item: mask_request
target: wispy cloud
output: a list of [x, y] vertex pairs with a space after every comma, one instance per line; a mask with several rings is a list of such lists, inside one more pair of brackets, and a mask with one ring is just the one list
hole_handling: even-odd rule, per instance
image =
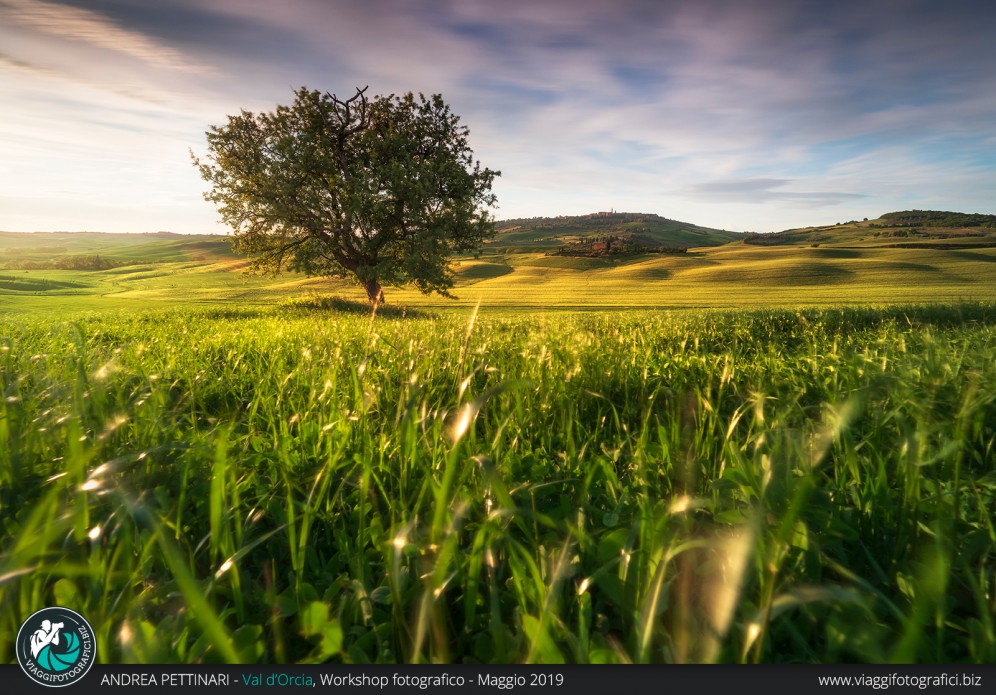
[[82, 42], [118, 53], [127, 58], [139, 60], [156, 67], [195, 73], [211, 73], [212, 69], [192, 61], [180, 51], [155, 41], [145, 34], [127, 29], [103, 15], [88, 10], [57, 3], [34, 0], [0, 0], [0, 15], [7, 21], [34, 29], [57, 39]]
[[14, 72], [21, 73], [33, 76], [46, 76], [50, 77], [56, 75], [55, 71], [32, 63], [27, 61], [18, 59], [0, 51], [0, 68], [5, 72]]
[[765, 204], [773, 202], [783, 202], [806, 207], [822, 207], [862, 198], [868, 198], [867, 194], [827, 191], [802, 191], [786, 190], [794, 181], [785, 179], [756, 178], [752, 179], [730, 179], [694, 184], [687, 189], [688, 194], [701, 199], [756, 204]]
[[[823, 215], [870, 216], [898, 207], [955, 206], [994, 211], [991, 191], [996, 189], [996, 71], [992, 70], [991, 37], [996, 29], [996, 7], [968, 1], [861, 0], [821, 3], [794, 0], [748, 3], [731, 0], [548, 0], [366, 0], [362, 3], [315, 0], [180, 0], [152, 5], [133, 0], [84, 4], [82, 0], [0, 0], [0, 84], [8, 97], [0, 108], [7, 167], [33, 170], [32, 177], [0, 175], [5, 191], [58, 190], [95, 203], [102, 198], [95, 186], [71, 183], [75, 171], [116, 181], [120, 191], [103, 195], [110, 207], [122, 189], [132, 199], [156, 199], [165, 189], [184, 205], [184, 224], [200, 218], [202, 230], [214, 229], [215, 212], [193, 195], [202, 185], [186, 158], [186, 148], [201, 149], [204, 129], [242, 108], [260, 111], [288, 101], [301, 84], [342, 93], [370, 84], [371, 93], [440, 92], [471, 129], [472, 147], [486, 165], [504, 171], [496, 186], [503, 216], [581, 213], [608, 207], [649, 211], [726, 228], [777, 229], [800, 223], [823, 224]], [[115, 178], [124, 166], [132, 172], [127, 182]]]

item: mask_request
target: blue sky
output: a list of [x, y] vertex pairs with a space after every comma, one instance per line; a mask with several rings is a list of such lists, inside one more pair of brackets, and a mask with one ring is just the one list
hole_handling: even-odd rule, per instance
[[347, 95], [357, 86], [369, 85], [371, 93], [440, 92], [471, 131], [471, 144], [482, 163], [503, 173], [496, 183], [499, 218], [577, 214], [609, 209], [646, 212], [732, 230], [767, 231], [877, 216], [886, 211], [913, 208], [996, 213], [996, 4], [985, 1], [821, 1], [479, 0], [174, 0], [154, 3], [137, 0], [0, 0], [0, 229], [11, 231], [129, 231], [224, 232], [188, 154], [205, 150], [204, 130], [242, 109], [270, 110], [302, 85]]

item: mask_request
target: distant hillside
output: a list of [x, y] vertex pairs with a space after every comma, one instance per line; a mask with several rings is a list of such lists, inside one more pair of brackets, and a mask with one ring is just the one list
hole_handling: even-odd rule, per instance
[[894, 226], [940, 228], [959, 228], [980, 227], [996, 229], [996, 215], [979, 214], [975, 213], [971, 214], [941, 211], [910, 210], [883, 214], [880, 219]]
[[[476, 258], [469, 254], [454, 260], [455, 299], [423, 296], [414, 288], [390, 288], [389, 307], [481, 307], [671, 307], [787, 306], [996, 300], [996, 228], [909, 226], [889, 217], [749, 237], [700, 228], [648, 215], [619, 216], [615, 219], [573, 218], [508, 221], [493, 243]], [[226, 236], [115, 234], [0, 234], [0, 316], [7, 312], [166, 307], [198, 304], [229, 307], [272, 306], [289, 299], [333, 295], [363, 301], [365, 292], [354, 281], [306, 277], [298, 273], [245, 277], [245, 259], [232, 255]], [[689, 249], [649, 249], [649, 234], [633, 231], [626, 242], [618, 229], [648, 228], [666, 240], [685, 239]], [[506, 241], [516, 237], [525, 248], [514, 249]], [[721, 243], [732, 236], [742, 241]]]
[[538, 251], [551, 250], [575, 243], [584, 238], [610, 236], [626, 240], [639, 240], [640, 244], [653, 244], [674, 248], [717, 246], [745, 237], [740, 233], [704, 227], [647, 213], [629, 213], [601, 212], [580, 216], [546, 217], [504, 220], [497, 223], [498, 235], [487, 245], [493, 249], [502, 249], [510, 251]]
[[99, 270], [140, 263], [162, 263], [188, 261], [204, 261], [235, 258], [227, 237], [219, 235], [190, 235], [165, 232], [136, 234], [87, 232], [0, 232], [0, 269], [56, 269]]
[[770, 234], [750, 233], [745, 236], [743, 244], [759, 246], [788, 246], [797, 245], [820, 246], [847, 246], [901, 248], [968, 249], [996, 247], [996, 215], [975, 214], [941, 211], [910, 210], [886, 213], [873, 220], [852, 221], [817, 227], [792, 229]]

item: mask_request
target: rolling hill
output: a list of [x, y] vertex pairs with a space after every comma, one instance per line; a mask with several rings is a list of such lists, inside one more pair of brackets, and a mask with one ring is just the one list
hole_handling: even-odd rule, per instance
[[[654, 216], [623, 213], [567, 218], [504, 221], [497, 236], [477, 257], [465, 256], [454, 261], [455, 299], [423, 295], [412, 289], [387, 289], [388, 305], [434, 307], [484, 306], [514, 308], [734, 307], [945, 302], [964, 300], [996, 301], [996, 217], [911, 211], [837, 225], [790, 230], [770, 235], [744, 235], [699, 227]], [[275, 278], [244, 275], [245, 261], [231, 253], [227, 238], [219, 235], [137, 234], [0, 234], [0, 311], [32, 311], [133, 308], [197, 303], [216, 306], [270, 305], [301, 296], [334, 294], [363, 302], [363, 291], [354, 283], [286, 273]], [[627, 234], [651, 237], [661, 243], [689, 247], [682, 253], [631, 253], [578, 256], [556, 255], [557, 249], [578, 239]], [[98, 255], [100, 263], [83, 264]]]
[[72, 257], [102, 256], [114, 265], [191, 261], [205, 261], [211, 259], [234, 259], [227, 237], [220, 235], [179, 234], [167, 232], [132, 234], [89, 232], [0, 232], [0, 269], [59, 269], [60, 262]]
[[827, 226], [792, 229], [770, 234], [748, 234], [744, 240], [745, 244], [763, 246], [804, 245], [824, 245], [893, 248], [930, 248], [941, 250], [983, 248], [996, 246], [996, 215], [969, 214], [939, 211], [912, 210], [886, 213], [874, 220], [851, 221]]
[[580, 238], [614, 236], [624, 239], [637, 238], [645, 243], [671, 247], [686, 248], [716, 246], [743, 238], [745, 234], [705, 227], [678, 221], [647, 213], [629, 213], [602, 212], [579, 216], [544, 217], [501, 221], [496, 224], [498, 232], [494, 240], [488, 243], [487, 248], [496, 250], [529, 252], [554, 249], [577, 242]]

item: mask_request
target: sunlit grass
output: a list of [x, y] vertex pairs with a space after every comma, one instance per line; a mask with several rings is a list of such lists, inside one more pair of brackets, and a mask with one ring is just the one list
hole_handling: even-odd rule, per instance
[[505, 315], [489, 313], [370, 317], [342, 306], [302, 302], [276, 310], [178, 311], [0, 319], [0, 659], [13, 661], [12, 640], [24, 616], [45, 605], [63, 604], [84, 614], [96, 629], [101, 661], [385, 662], [992, 661], [996, 656], [996, 540], [991, 511], [996, 501], [996, 308], [990, 305], [745, 312]]
[[[490, 251], [480, 259], [460, 259], [454, 267], [456, 282], [452, 298], [423, 295], [414, 289], [386, 288], [388, 307], [433, 309], [474, 307], [519, 309], [704, 308], [776, 308], [780, 307], [996, 301], [996, 248], [939, 250], [908, 248], [808, 246], [760, 247], [738, 243], [675, 254], [598, 258], [582, 258]], [[350, 301], [367, 302], [361, 287], [355, 282], [317, 278], [288, 273], [275, 278], [243, 275], [244, 261], [218, 255], [220, 249], [176, 248], [165, 242], [148, 243], [142, 253], [158, 250], [163, 260], [95, 272], [44, 270], [0, 271], [0, 312], [85, 311], [126, 308], [171, 307], [181, 297], [185, 306], [269, 306], [306, 296], [338, 294]], [[121, 258], [126, 261], [136, 249], [122, 248]], [[224, 248], [221, 239], [211, 243]]]

